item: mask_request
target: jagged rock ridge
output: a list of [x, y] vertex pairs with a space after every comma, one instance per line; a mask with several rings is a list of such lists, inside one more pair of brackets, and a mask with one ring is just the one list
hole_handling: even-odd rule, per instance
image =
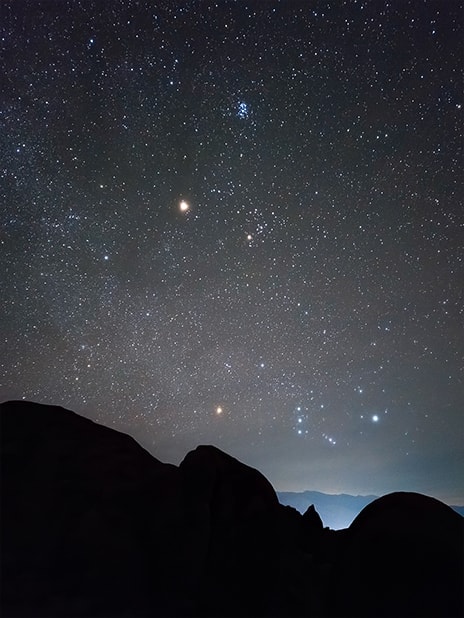
[[1, 455], [1, 616], [216, 616], [459, 615], [462, 611], [462, 518], [442, 503], [418, 494], [391, 494], [367, 506], [348, 530], [337, 532], [326, 529], [313, 507], [303, 515], [291, 507], [280, 505], [272, 487], [263, 475], [212, 446], [201, 446], [187, 455], [179, 467], [158, 462], [130, 437], [63, 409], [24, 402], [3, 403], [0, 415]]

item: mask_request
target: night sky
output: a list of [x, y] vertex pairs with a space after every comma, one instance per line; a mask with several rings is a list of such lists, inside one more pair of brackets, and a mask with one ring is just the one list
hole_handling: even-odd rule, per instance
[[97, 421], [130, 433], [162, 461], [177, 463], [198, 444], [211, 443], [264, 472], [276, 489], [380, 494], [395, 490], [419, 491], [452, 503], [464, 503], [464, 218], [462, 172], [462, 113], [463, 7], [459, 1], [289, 1], [3, 0], [1, 8], [2, 79], [0, 102], [2, 318], [1, 400], [20, 398], [65, 406]]

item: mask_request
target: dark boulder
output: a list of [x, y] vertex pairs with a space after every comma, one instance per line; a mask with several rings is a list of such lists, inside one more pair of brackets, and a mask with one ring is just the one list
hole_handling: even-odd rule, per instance
[[199, 605], [203, 614], [218, 615], [264, 615], [275, 609], [276, 599], [280, 591], [280, 549], [277, 532], [277, 515], [280, 506], [274, 489], [262, 474], [212, 446], [200, 446], [185, 456], [179, 467], [185, 482], [185, 494], [188, 500], [187, 506], [191, 520], [195, 521], [195, 529], [199, 531], [195, 553], [201, 560], [198, 583]]
[[2, 615], [49, 616], [146, 615], [147, 611], [165, 613], [182, 590], [179, 574], [189, 558], [184, 549], [183, 538], [186, 532], [181, 505], [181, 486], [179, 469], [156, 460], [129, 436], [98, 424], [62, 408], [22, 402], [2, 404], [0, 420], [1, 450], [1, 587]]
[[344, 534], [342, 549], [334, 575], [332, 612], [336, 615], [363, 616], [460, 616], [463, 612], [463, 518], [447, 506], [436, 499], [415, 493], [398, 492], [379, 498], [364, 508]]

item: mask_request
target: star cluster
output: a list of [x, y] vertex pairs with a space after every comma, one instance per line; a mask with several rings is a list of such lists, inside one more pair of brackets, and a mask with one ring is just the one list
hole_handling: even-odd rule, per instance
[[378, 493], [401, 488], [425, 492], [447, 500], [464, 500], [463, 410], [464, 222], [462, 200], [462, 7], [460, 2], [397, 2], [165, 1], [73, 1], [18, 0], [4, 2], [0, 27], [5, 69], [0, 108], [3, 294], [1, 399], [22, 397], [66, 406], [97, 420], [132, 433], [161, 460], [176, 462], [199, 443], [212, 443], [262, 470], [277, 488]]

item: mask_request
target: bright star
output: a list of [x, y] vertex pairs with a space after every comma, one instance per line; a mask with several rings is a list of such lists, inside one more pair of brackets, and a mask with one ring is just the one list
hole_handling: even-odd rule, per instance
[[190, 205], [184, 200], [182, 200], [179, 205], [179, 208], [181, 212], [186, 212], [190, 209]]
[[375, 415], [372, 416], [372, 421], [374, 422], [378, 422], [379, 420], [379, 416], [375, 414]]

